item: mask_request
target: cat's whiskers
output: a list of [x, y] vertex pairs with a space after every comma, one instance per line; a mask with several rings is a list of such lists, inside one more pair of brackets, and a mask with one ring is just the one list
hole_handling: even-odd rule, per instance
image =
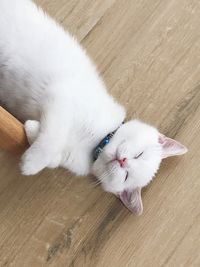
[[92, 186], [95, 187], [102, 183], [112, 172], [113, 174], [113, 172], [116, 168], [116, 166], [111, 166], [113, 167], [109, 170], [104, 172], [102, 176], [101, 175], [101, 179], [96, 182], [93, 183]]

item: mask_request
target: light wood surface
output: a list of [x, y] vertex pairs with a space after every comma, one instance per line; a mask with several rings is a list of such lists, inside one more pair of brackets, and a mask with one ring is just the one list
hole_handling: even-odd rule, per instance
[[200, 267], [200, 112], [200, 2], [195, 0], [124, 0], [36, 0], [66, 28], [76, 35], [96, 63], [107, 85], [108, 89], [128, 110], [128, 118], [136, 116], [158, 127], [164, 133], [182, 142], [188, 147], [189, 151], [185, 156], [164, 160], [156, 179], [143, 191], [144, 212], [141, 217], [133, 217], [115, 197], [106, 193], [99, 187], [93, 188], [91, 178], [75, 177], [64, 169], [46, 170], [33, 177], [24, 177], [19, 174], [18, 159], [0, 151], [0, 266], [29, 267], [49, 266], [54, 267], [155, 267], [159, 266], [182, 267]]

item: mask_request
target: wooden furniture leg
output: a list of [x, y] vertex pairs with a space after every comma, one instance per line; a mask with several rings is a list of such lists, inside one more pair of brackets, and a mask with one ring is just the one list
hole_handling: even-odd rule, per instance
[[0, 105], [0, 148], [11, 152], [15, 154], [19, 154], [23, 153], [28, 146], [28, 142], [26, 136], [23, 126], [24, 125], [2, 107]]

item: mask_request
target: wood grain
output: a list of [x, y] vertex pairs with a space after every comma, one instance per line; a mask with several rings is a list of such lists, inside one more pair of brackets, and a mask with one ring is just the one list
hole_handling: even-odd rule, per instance
[[115, 197], [102, 191], [101, 187], [94, 187], [91, 177], [77, 177], [63, 169], [45, 170], [36, 176], [27, 178], [19, 175], [18, 160], [1, 151], [0, 160], [0, 266], [31, 267], [49, 266], [54, 267], [106, 267], [158, 267], [164, 266], [175, 267], [200, 267], [200, 181], [199, 177], [200, 153], [200, 45], [200, 3], [195, 0], [170, 0], [166, 1], [156, 0], [112, 0], [108, 1], [90, 0], [36, 0], [40, 4], [66, 28], [76, 35], [96, 63], [99, 70], [105, 80], [109, 91], [127, 108], [128, 118], [135, 116], [159, 127], [160, 131], [183, 142], [190, 150], [184, 157], [165, 159], [158, 174], [150, 185], [143, 190], [144, 212], [141, 217], [133, 217]]

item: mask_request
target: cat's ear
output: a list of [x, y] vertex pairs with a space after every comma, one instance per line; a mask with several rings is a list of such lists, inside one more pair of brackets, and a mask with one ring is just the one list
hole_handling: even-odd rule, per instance
[[159, 138], [159, 142], [162, 146], [162, 158], [166, 158], [172, 156], [180, 155], [184, 154], [188, 151], [186, 147], [177, 141], [173, 139], [169, 138], [164, 135], [160, 134]]
[[143, 211], [143, 205], [141, 197], [141, 188], [137, 188], [132, 191], [129, 191], [125, 190], [121, 193], [120, 193], [119, 197], [120, 199], [123, 203], [130, 211], [136, 215], [141, 215]]

